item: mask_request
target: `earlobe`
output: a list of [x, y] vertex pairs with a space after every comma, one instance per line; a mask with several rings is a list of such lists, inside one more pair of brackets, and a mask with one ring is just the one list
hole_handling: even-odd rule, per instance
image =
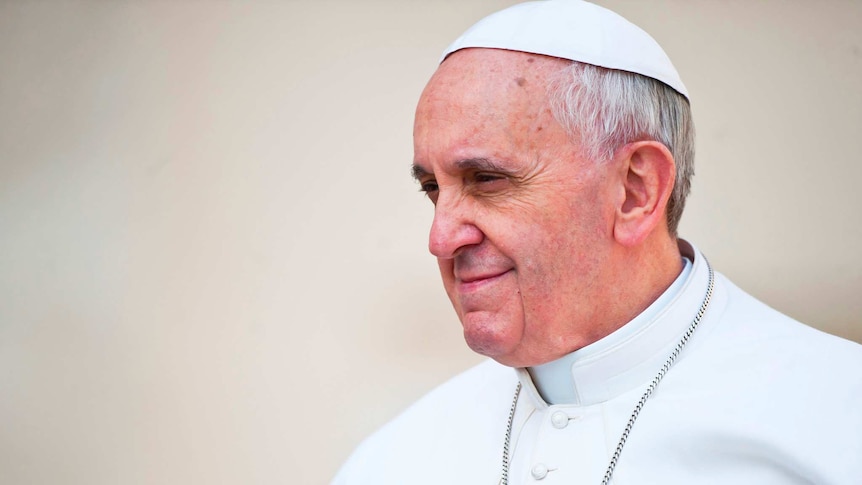
[[623, 199], [617, 208], [614, 224], [614, 238], [623, 246], [637, 246], [658, 230], [667, 230], [665, 213], [668, 200], [673, 189], [675, 174], [675, 163], [670, 152], [662, 143], [654, 141], [641, 141], [629, 144], [618, 152], [617, 161], [620, 167], [621, 181], [624, 193]]

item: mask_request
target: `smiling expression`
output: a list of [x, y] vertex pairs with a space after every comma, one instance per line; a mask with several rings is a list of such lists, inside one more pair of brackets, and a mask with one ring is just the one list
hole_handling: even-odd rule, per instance
[[548, 101], [548, 80], [570, 62], [526, 53], [489, 49], [466, 49], [452, 54], [439, 68], [422, 94], [417, 110], [414, 131], [414, 175], [435, 206], [428, 248], [437, 258], [445, 289], [463, 325], [465, 339], [472, 349], [509, 366], [530, 366], [550, 361], [597, 339], [592, 323], [601, 310], [600, 268], [608, 256], [613, 227], [612, 185], [607, 174], [591, 161], [584, 159], [552, 114]]

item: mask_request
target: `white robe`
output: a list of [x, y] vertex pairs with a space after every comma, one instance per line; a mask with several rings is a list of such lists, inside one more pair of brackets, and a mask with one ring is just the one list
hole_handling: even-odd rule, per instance
[[[613, 485], [644, 484], [862, 484], [862, 346], [800, 324], [761, 303], [716, 273], [713, 299], [698, 329], [640, 414], [622, 452], [612, 480]], [[485, 361], [434, 390], [362, 443], [334, 478], [333, 485], [411, 485], [496, 484], [500, 482], [503, 440], [517, 380], [523, 385], [514, 420], [509, 484], [600, 484], [622, 432], [636, 404], [696, 314], [708, 285], [708, 271], [703, 256], [685, 242], [680, 242], [682, 253], [694, 262], [689, 273], [668, 303], [646, 311], [652, 318], [637, 318], [620, 330], [572, 355], [571, 382], [575, 403], [549, 406], [537, 391], [528, 372]]]

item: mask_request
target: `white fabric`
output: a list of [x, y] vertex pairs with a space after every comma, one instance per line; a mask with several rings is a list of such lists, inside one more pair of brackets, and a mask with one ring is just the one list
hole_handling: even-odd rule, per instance
[[637, 73], [659, 80], [688, 98], [688, 93], [675, 68], [664, 51], [649, 34], [616, 13], [599, 6], [581, 0], [547, 0], [518, 4], [484, 18], [455, 40], [443, 54], [441, 62], [451, 53], [464, 48], [494, 48], [539, 54], [582, 62], [603, 67]]
[[[616, 485], [637, 484], [861, 484], [862, 471], [862, 346], [802, 325], [768, 307], [716, 274], [714, 298], [698, 330], [644, 409], [625, 446], [612, 482]], [[525, 370], [514, 371], [489, 360], [443, 384], [364, 442], [341, 469], [333, 485], [497, 484], [500, 478], [502, 445], [511, 400], [518, 378], [524, 386], [515, 419], [510, 484], [598, 484], [634, 406], [699, 308], [707, 285], [707, 271], [703, 256], [684, 242], [680, 248], [695, 261], [681, 292], [660, 312], [613, 346], [596, 345], [579, 350], [571, 375], [580, 402], [569, 405], [548, 405], [542, 400]], [[532, 475], [544, 466], [548, 471], [540, 481]]]

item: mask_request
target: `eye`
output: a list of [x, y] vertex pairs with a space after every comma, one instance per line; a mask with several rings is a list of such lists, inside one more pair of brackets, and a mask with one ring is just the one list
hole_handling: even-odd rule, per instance
[[438, 190], [438, 185], [435, 181], [431, 180], [429, 181], [420, 182], [420, 191], [429, 194]]
[[420, 192], [422, 192], [436, 205], [438, 195], [439, 187], [435, 180], [428, 180], [424, 181], [420, 181]]
[[480, 193], [491, 194], [496, 194], [506, 189], [510, 184], [511, 178], [505, 174], [502, 174], [498, 172], [479, 172], [477, 171], [470, 175], [469, 183], [474, 189]]
[[504, 177], [498, 174], [481, 172], [477, 172], [474, 176], [475, 182], [479, 183], [483, 183], [492, 182], [504, 179]]
[[425, 193], [429, 200], [436, 206], [438, 197], [439, 189], [437, 182], [433, 180], [428, 181], [420, 182], [420, 191]]

